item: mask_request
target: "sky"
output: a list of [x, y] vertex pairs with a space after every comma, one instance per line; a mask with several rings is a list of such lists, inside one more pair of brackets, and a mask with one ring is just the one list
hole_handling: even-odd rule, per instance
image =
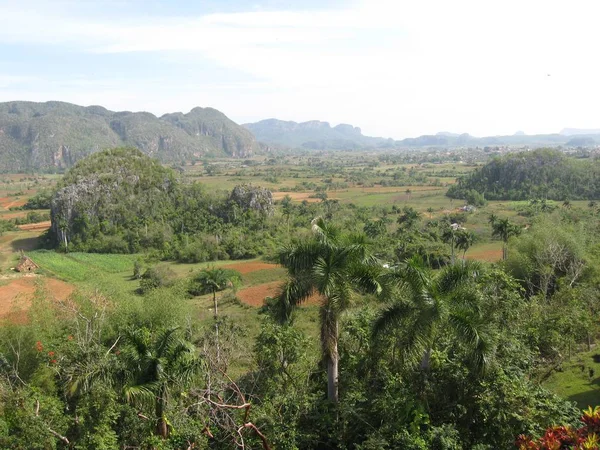
[[511, 134], [521, 130], [529, 134], [559, 132], [563, 127], [600, 128], [600, 115], [595, 111], [600, 102], [597, 19], [600, 7], [596, 0], [320, 0], [168, 0], [48, 0], [0, 0], [0, 101], [24, 100], [35, 101], [61, 100], [87, 106], [97, 104], [113, 110], [148, 111], [158, 115], [178, 111], [187, 112], [196, 106], [217, 108], [239, 124], [270, 118], [299, 121], [320, 120], [333, 124], [348, 123], [360, 127], [365, 135], [401, 138], [446, 131], [481, 136]]

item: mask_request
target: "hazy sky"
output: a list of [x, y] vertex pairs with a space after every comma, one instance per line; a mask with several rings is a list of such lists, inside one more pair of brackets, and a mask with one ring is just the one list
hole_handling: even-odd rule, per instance
[[145, 110], [158, 114], [177, 111], [187, 112], [195, 106], [214, 106], [239, 123], [274, 117], [286, 120], [304, 121], [314, 119], [360, 126], [365, 134], [398, 138], [448, 131], [480, 135], [557, 132], [563, 127], [600, 128], [600, 65], [597, 21], [600, 5], [596, 0], [472, 0], [240, 1], [215, 0], [163, 1], [142, 0], [62, 1], [0, 1], [0, 100], [62, 100], [84, 105], [99, 104], [114, 110]]

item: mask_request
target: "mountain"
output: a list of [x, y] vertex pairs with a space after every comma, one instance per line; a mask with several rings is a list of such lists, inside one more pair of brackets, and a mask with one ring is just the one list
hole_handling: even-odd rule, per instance
[[332, 128], [329, 123], [315, 120], [301, 123], [290, 121], [283, 121], [276, 119], [269, 119], [254, 123], [248, 123], [243, 125], [255, 135], [258, 140], [267, 144], [293, 148], [320, 149], [343, 149], [347, 150], [378, 147], [393, 147], [395, 142], [391, 139], [387, 139], [376, 137], [370, 137], [362, 135], [361, 129], [347, 124], [340, 124]]
[[440, 147], [447, 148], [458, 147], [511, 146], [552, 147], [561, 145], [574, 147], [581, 146], [594, 146], [600, 144], [600, 134], [577, 135], [577, 139], [567, 135], [557, 134], [528, 135], [519, 133], [513, 135], [480, 137], [475, 137], [468, 134], [455, 135], [447, 133], [439, 133], [435, 135], [425, 135], [414, 138], [407, 138], [399, 141], [395, 141], [395, 147], [400, 148], [433, 147]]
[[84, 107], [68, 103], [54, 101], [42, 103], [16, 101], [0, 103], [0, 171], [44, 170], [69, 167], [78, 160], [92, 153], [108, 148], [131, 146], [166, 163], [186, 161], [205, 156], [216, 155], [239, 157], [247, 157], [260, 150], [260, 146], [249, 131], [233, 122], [220, 112], [212, 108], [195, 108], [187, 114], [179, 113], [166, 114], [161, 117], [145, 112], [112, 112], [100, 106]]

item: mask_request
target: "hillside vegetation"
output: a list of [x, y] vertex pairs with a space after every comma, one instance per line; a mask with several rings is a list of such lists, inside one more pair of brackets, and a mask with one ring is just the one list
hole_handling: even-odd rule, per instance
[[484, 195], [487, 200], [522, 200], [533, 199], [570, 200], [590, 200], [600, 198], [600, 161], [596, 158], [573, 158], [554, 150], [536, 150], [538, 151], [510, 154], [492, 160], [477, 170], [459, 179], [457, 184], [449, 188], [447, 195], [453, 198], [466, 198], [472, 189]]
[[232, 121], [219, 111], [211, 108], [195, 108], [187, 114], [177, 113], [167, 114], [159, 118], [147, 112], [112, 112], [100, 106], [85, 107], [62, 102], [39, 103], [14, 101], [0, 104], [0, 171], [53, 170], [72, 166], [77, 161], [87, 155], [108, 148], [123, 146], [132, 146], [164, 162], [174, 162], [189, 161], [209, 155], [241, 157], [249, 156], [259, 150], [259, 146], [250, 132]]
[[180, 259], [191, 262], [213, 259], [253, 257], [262, 254], [272, 240], [267, 234], [259, 233], [249, 239], [245, 225], [260, 227], [272, 211], [271, 193], [267, 190], [252, 186], [237, 186], [230, 192], [208, 192], [199, 184], [185, 184], [178, 180], [173, 170], [161, 166], [157, 161], [132, 148], [120, 148], [96, 153], [76, 164], [59, 183], [51, 201], [51, 217], [52, 225], [49, 235], [50, 242], [69, 250], [115, 253], [133, 253], [142, 250], [155, 250], [163, 257]]

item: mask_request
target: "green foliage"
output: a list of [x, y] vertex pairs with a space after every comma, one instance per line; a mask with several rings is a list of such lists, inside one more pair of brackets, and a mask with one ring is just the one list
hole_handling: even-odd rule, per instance
[[461, 198], [465, 199], [475, 192], [484, 194], [487, 200], [526, 200], [532, 198], [540, 198], [556, 200], [575, 199], [596, 199], [600, 197], [600, 164], [596, 158], [578, 159], [567, 156], [556, 150], [537, 150], [532, 152], [512, 154], [493, 159], [481, 168], [462, 178], [459, 178], [458, 183], [448, 189], [447, 195], [452, 198]]
[[170, 287], [174, 282], [175, 274], [167, 265], [160, 265], [148, 268], [141, 276], [139, 289], [140, 293], [145, 294], [155, 289], [163, 287]]

